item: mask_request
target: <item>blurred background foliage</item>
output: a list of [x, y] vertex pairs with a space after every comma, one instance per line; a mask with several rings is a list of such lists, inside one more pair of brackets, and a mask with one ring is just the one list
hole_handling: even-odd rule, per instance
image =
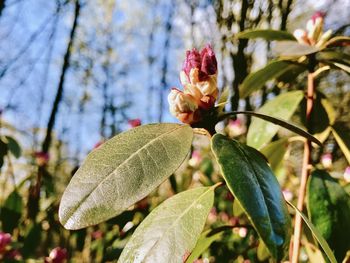
[[[146, 215], [163, 200], [190, 187], [213, 184], [221, 180], [210, 152], [209, 140], [204, 136], [196, 136], [191, 153], [180, 169], [149, 196], [118, 216], [102, 224], [77, 231], [67, 231], [59, 224], [57, 213], [60, 197], [65, 187], [87, 153], [109, 138], [125, 130], [142, 124], [154, 122], [175, 122], [168, 112], [167, 95], [171, 87], [180, 85], [178, 76], [185, 50], [211, 43], [216, 52], [219, 64], [219, 89], [229, 88], [229, 100], [227, 109], [255, 110], [275, 96], [286, 91], [304, 89], [306, 73], [295, 76], [282, 74], [277, 81], [270, 81], [259, 91], [244, 99], [239, 98], [239, 87], [248, 74], [262, 67], [274, 56], [271, 43], [234, 38], [235, 34], [250, 28], [268, 28], [292, 31], [303, 26], [312, 13], [320, 10], [326, 13], [325, 27], [338, 34], [348, 35], [350, 31], [350, 0], [303, 1], [299, 0], [149, 0], [145, 1], [89, 0], [0, 0], [0, 106], [1, 110], [0, 129], [0, 230], [0, 261], [57, 262], [65, 257], [71, 262], [108, 262], [117, 258], [133, 231]], [[202, 262], [249, 262], [268, 261], [269, 256], [257, 240], [257, 236], [240, 208], [226, 189], [218, 188], [215, 206], [208, 217], [207, 227], [221, 229], [216, 233], [210, 233], [210, 247], [202, 255]], [[332, 102], [337, 119], [343, 123], [342, 130], [350, 129], [350, 92], [349, 76], [341, 71], [326, 71], [317, 78], [320, 89]], [[291, 201], [296, 194], [303, 143], [287, 144], [279, 140], [278, 157], [273, 166], [286, 196]], [[327, 139], [325, 150], [317, 152], [321, 164], [345, 184], [344, 171], [348, 165], [332, 135]], [[240, 118], [218, 125], [221, 131], [244, 142], [250, 118]], [[302, 252], [306, 261], [320, 262], [320, 252], [311, 245]], [[291, 120], [303, 126], [303, 120], [296, 113]], [[11, 234], [11, 242], [6, 242], [5, 232]]]

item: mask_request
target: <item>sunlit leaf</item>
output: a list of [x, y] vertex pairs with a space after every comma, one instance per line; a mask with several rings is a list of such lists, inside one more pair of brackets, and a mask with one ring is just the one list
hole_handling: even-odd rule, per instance
[[311, 221], [319, 231], [332, 249], [339, 263], [344, 258], [346, 253], [350, 248], [350, 236], [348, 232], [343, 229], [350, 229], [350, 197], [339, 184], [336, 180], [329, 175], [326, 171], [320, 170], [314, 170], [311, 175], [308, 182], [307, 194], [308, 198], [307, 202], [309, 215]]
[[274, 170], [277, 168], [282, 161], [286, 152], [288, 144], [288, 138], [283, 138], [276, 141], [270, 143], [261, 149], [261, 152], [265, 155], [269, 162], [271, 169]]
[[304, 213], [303, 213], [290, 202], [286, 200], [287, 203], [299, 214], [310, 230], [320, 245], [327, 256], [331, 263], [337, 263], [337, 261], [333, 253], [328, 244], [316, 227], [311, 223]]
[[[278, 96], [264, 104], [257, 112], [263, 114], [273, 117], [278, 118], [283, 118], [283, 120], [288, 121], [296, 110], [304, 95], [302, 91], [293, 91], [291, 92], [284, 93]], [[256, 118], [252, 118], [252, 121], [248, 131], [247, 138], [247, 144], [255, 148], [260, 149], [269, 142], [278, 131], [279, 127], [272, 123]]]
[[334, 37], [328, 40], [323, 46], [323, 47], [334, 46], [342, 46], [343, 43], [349, 44], [350, 42], [350, 37], [346, 36], [338, 36]]
[[240, 114], [244, 114], [249, 116], [253, 116], [265, 121], [267, 121], [274, 125], [278, 125], [301, 136], [306, 138], [322, 147], [322, 143], [315, 137], [306, 131], [299, 127], [282, 119], [270, 116], [270, 115], [249, 111], [234, 111], [232, 112], [226, 112], [223, 114], [219, 116], [219, 120], [222, 120], [231, 116]]
[[335, 122], [335, 123], [332, 127], [332, 132], [334, 136], [335, 139], [347, 160], [350, 165], [350, 130], [345, 123], [341, 122]]
[[210, 210], [213, 205], [215, 187], [200, 187], [182, 192], [168, 199], [152, 211], [138, 227], [128, 242], [121, 255], [118, 261], [123, 263], [132, 262], [170, 262], [182, 262], [186, 257], [194, 248], [201, 233]]
[[276, 40], [296, 40], [294, 36], [288, 32], [284, 31], [275, 30], [269, 29], [257, 29], [253, 30], [248, 30], [241, 32], [234, 36], [237, 38], [249, 39], [262, 38], [269, 41]]
[[277, 54], [277, 55], [285, 57], [298, 57], [318, 52], [320, 50], [316, 46], [304, 45], [294, 41], [281, 41], [276, 43], [275, 47], [273, 49]]
[[190, 255], [186, 261], [186, 263], [192, 263], [197, 259], [209, 248], [212, 243], [221, 239], [222, 238], [223, 232], [219, 232], [212, 235], [210, 235], [211, 230], [206, 230], [208, 231], [203, 232], [200, 236], [195, 247]]
[[333, 64], [333, 65], [340, 69], [341, 69], [347, 73], [350, 74], [350, 66], [347, 66], [347, 65], [335, 62], [331, 64]]
[[78, 229], [104, 221], [119, 214], [146, 196], [173, 173], [183, 161], [188, 153], [192, 142], [193, 132], [191, 126], [175, 124], [152, 124], [141, 126], [118, 135], [106, 142], [98, 148], [91, 152], [71, 180], [62, 197], [59, 212], [60, 222], [68, 229]]
[[302, 69], [306, 70], [306, 68], [303, 64], [299, 64], [295, 62], [283, 60], [276, 60], [269, 62], [266, 66], [259, 70], [248, 75], [243, 82], [240, 87], [240, 98], [244, 98], [248, 96], [253, 92], [260, 89], [265, 85], [267, 81], [277, 78], [290, 71], [296, 71], [300, 73], [302, 72]]
[[253, 148], [239, 143], [239, 142], [228, 138], [220, 134], [215, 134], [212, 139], [212, 149], [221, 169], [222, 174], [230, 190], [247, 214], [257, 232], [275, 259], [280, 260], [284, 257], [287, 249], [290, 238], [291, 226], [290, 218], [277, 180], [270, 168], [267, 164], [262, 154]]

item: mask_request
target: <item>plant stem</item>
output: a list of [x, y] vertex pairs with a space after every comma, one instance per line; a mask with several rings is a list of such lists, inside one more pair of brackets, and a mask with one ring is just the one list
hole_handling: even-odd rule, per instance
[[[301, 178], [298, 197], [297, 208], [301, 211], [303, 210], [306, 192], [306, 187], [310, 169], [312, 147], [311, 142], [308, 138], [304, 144], [304, 153], [302, 167]], [[315, 85], [314, 80], [315, 58], [313, 54], [309, 58], [309, 71], [307, 83], [307, 92], [306, 115], [306, 124], [308, 132], [311, 132], [311, 121], [312, 111], [314, 104]], [[292, 249], [292, 254], [291, 263], [298, 263], [299, 260], [300, 246], [302, 227], [302, 219], [300, 215], [296, 213], [295, 220], [294, 235]]]

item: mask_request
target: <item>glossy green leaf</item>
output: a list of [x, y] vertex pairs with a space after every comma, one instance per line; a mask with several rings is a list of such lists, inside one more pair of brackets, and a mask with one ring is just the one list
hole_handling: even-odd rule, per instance
[[340, 51], [333, 51], [326, 50], [328, 51], [322, 51], [317, 54], [317, 60], [324, 62], [336, 62], [341, 63], [346, 65], [350, 65], [350, 55]]
[[22, 214], [23, 208], [23, 201], [21, 196], [15, 189], [7, 198], [2, 208], [0, 208], [0, 219], [2, 223], [2, 230], [6, 232], [12, 233], [13, 230], [17, 227]]
[[343, 70], [344, 71], [349, 74], [350, 74], [350, 66], [345, 65], [345, 64], [335, 62], [331, 63], [336, 67]]
[[327, 256], [331, 263], [337, 263], [337, 261], [333, 253], [328, 244], [316, 227], [312, 224], [304, 213], [303, 213], [290, 202], [286, 200], [287, 203], [299, 214], [310, 230], [320, 245]]
[[[278, 96], [264, 104], [257, 112], [274, 117], [279, 118], [283, 118], [283, 120], [288, 121], [296, 110], [304, 95], [302, 91], [294, 91], [290, 92], [284, 93]], [[248, 131], [247, 138], [247, 144], [255, 148], [260, 149], [266, 145], [273, 137], [278, 131], [279, 127], [272, 123], [267, 122], [263, 120], [255, 118], [252, 118], [252, 121]]]
[[226, 112], [220, 116], [219, 115], [219, 120], [222, 120], [228, 117], [239, 114], [243, 114], [256, 117], [262, 120], [267, 121], [273, 124], [278, 125], [291, 131], [301, 136], [306, 138], [322, 147], [322, 143], [315, 137], [306, 131], [299, 127], [282, 119], [270, 116], [265, 114], [249, 111], [234, 111], [232, 112]]
[[223, 234], [223, 232], [219, 232], [212, 235], [210, 235], [211, 230], [206, 230], [208, 231], [203, 232], [200, 236], [195, 247], [189, 257], [187, 258], [186, 263], [192, 263], [197, 259], [209, 248], [212, 243], [221, 239]]
[[277, 168], [282, 161], [287, 150], [288, 144], [288, 138], [283, 138], [276, 141], [270, 143], [261, 149], [261, 152], [265, 155], [269, 162], [271, 169], [274, 170]]
[[4, 136], [4, 140], [7, 144], [8, 150], [17, 158], [19, 158], [21, 154], [21, 148], [18, 143], [15, 139], [9, 136]]
[[273, 49], [277, 54], [277, 55], [285, 57], [298, 57], [318, 52], [319, 50], [320, 49], [315, 46], [304, 45], [294, 41], [281, 41], [276, 43], [275, 47]]
[[240, 87], [240, 98], [244, 98], [250, 95], [251, 93], [260, 89], [265, 85], [267, 81], [277, 78], [290, 71], [294, 71], [297, 69], [307, 69], [303, 64], [299, 64], [295, 62], [283, 60], [276, 60], [270, 62], [263, 68], [259, 70], [248, 75], [244, 80]]
[[329, 175], [326, 171], [320, 170], [315, 170], [311, 175], [308, 182], [307, 194], [308, 198], [307, 202], [309, 215], [310, 220], [323, 236], [333, 250], [338, 262], [344, 258], [347, 250], [350, 250], [350, 234], [344, 229], [350, 229], [350, 197], [339, 184], [336, 180]]
[[347, 125], [346, 123], [340, 122], [335, 122], [333, 126], [332, 127], [332, 132], [337, 143], [342, 151], [348, 162], [350, 165], [350, 129]]
[[75, 174], [63, 194], [59, 210], [60, 222], [68, 229], [78, 229], [104, 221], [119, 214], [146, 196], [172, 174], [178, 168], [185, 158], [190, 148], [193, 136], [192, 128], [188, 125], [170, 124], [153, 124], [141, 126], [118, 135], [114, 137], [90, 153], [82, 165]]
[[118, 261], [123, 263], [132, 262], [170, 262], [183, 262], [183, 259], [193, 250], [202, 231], [206, 220], [214, 201], [214, 187], [202, 187], [189, 190], [180, 193], [168, 199], [152, 211], [138, 227], [128, 242], [121, 255]]
[[271, 254], [275, 259], [280, 260], [284, 257], [290, 240], [291, 224], [290, 219], [282, 193], [278, 182], [264, 158], [262, 154], [253, 148], [247, 146], [220, 134], [215, 134], [212, 139], [212, 149], [220, 167], [223, 176], [230, 190], [247, 214], [258, 234], [269, 250]]
[[267, 29], [256, 29], [254, 30], [247, 30], [239, 33], [234, 37], [238, 38], [249, 39], [262, 38], [269, 41], [276, 40], [276, 41], [281, 40], [296, 40], [294, 36], [288, 32], [287, 31], [283, 31]]

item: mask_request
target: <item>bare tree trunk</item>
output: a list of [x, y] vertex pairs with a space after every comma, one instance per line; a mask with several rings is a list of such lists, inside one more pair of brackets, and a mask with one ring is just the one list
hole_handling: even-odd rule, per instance
[[174, 11], [174, 6], [172, 2], [171, 4], [167, 20], [165, 26], [165, 32], [164, 53], [162, 68], [162, 73], [160, 86], [159, 95], [159, 103], [158, 122], [162, 122], [163, 117], [164, 103], [164, 92], [168, 85], [167, 84], [167, 80], [166, 78], [168, 70], [168, 55], [170, 43], [170, 39], [172, 30], [172, 19]]
[[[79, 16], [80, 12], [80, 0], [75, 0], [75, 11], [73, 23], [70, 33], [69, 40], [64, 58], [60, 77], [56, 95], [53, 105], [49, 120], [47, 125], [46, 134], [45, 138], [42, 145], [42, 152], [48, 153], [52, 140], [52, 133], [54, 126], [59, 107], [62, 100], [64, 88], [65, 78], [67, 70], [70, 64], [70, 58]], [[37, 179], [34, 186], [32, 184], [29, 190], [28, 211], [28, 217], [35, 220], [37, 214], [39, 210], [39, 206], [40, 192], [42, 181], [43, 176], [47, 173], [45, 165], [39, 167], [37, 177]]]
[[3, 10], [5, 7], [6, 0], [0, 0], [0, 17], [1, 17]]

